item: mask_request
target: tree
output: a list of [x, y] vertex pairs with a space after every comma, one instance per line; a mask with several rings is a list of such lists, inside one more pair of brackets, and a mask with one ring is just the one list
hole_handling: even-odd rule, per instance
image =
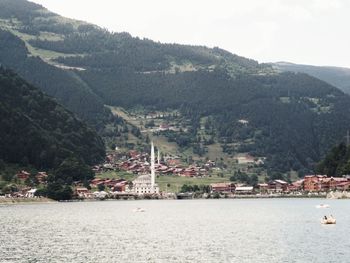
[[83, 182], [83, 186], [87, 188], [89, 190], [91, 190], [91, 187], [89, 181], [86, 179], [84, 179]]
[[70, 186], [66, 185], [62, 185], [61, 183], [57, 182], [51, 182], [53, 183], [48, 183], [46, 191], [47, 195], [47, 197], [52, 199], [55, 200], [68, 200], [72, 199], [73, 192]]
[[75, 157], [69, 157], [64, 160], [54, 172], [54, 173], [56, 180], [61, 178], [64, 182], [71, 183], [71, 180], [75, 181], [84, 180], [90, 180], [94, 178], [94, 174], [90, 167], [86, 165], [83, 161]]
[[250, 176], [249, 180], [249, 184], [252, 186], [256, 186], [258, 183], [258, 176], [255, 174], [254, 174]]
[[98, 190], [100, 191], [104, 191], [105, 189], [105, 185], [103, 184], [98, 184]]

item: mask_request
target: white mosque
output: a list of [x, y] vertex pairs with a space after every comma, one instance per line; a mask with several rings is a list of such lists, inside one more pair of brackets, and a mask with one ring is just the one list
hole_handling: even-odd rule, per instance
[[154, 146], [152, 141], [151, 146], [151, 174], [147, 174], [141, 175], [134, 180], [133, 183], [133, 190], [136, 194], [140, 195], [155, 194], [159, 194], [159, 188], [157, 184], [155, 182], [155, 161]]

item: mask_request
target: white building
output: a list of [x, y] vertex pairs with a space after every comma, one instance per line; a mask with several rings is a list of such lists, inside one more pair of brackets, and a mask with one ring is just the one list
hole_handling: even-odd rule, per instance
[[133, 190], [136, 194], [140, 195], [149, 194], [159, 194], [159, 188], [157, 184], [155, 182], [155, 161], [154, 146], [152, 141], [151, 148], [151, 174], [147, 174], [141, 175], [133, 181]]
[[34, 198], [35, 196], [35, 192], [36, 194], [37, 189], [32, 189], [28, 191], [27, 192], [25, 195], [26, 198]]
[[239, 156], [235, 158], [237, 160], [238, 164], [254, 164], [255, 162], [254, 158], [252, 156], [246, 155], [244, 156]]

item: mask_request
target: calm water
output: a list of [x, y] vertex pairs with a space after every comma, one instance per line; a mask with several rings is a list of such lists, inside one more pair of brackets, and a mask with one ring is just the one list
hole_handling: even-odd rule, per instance
[[[114, 201], [0, 206], [0, 262], [152, 262], [303, 262], [350, 262], [350, 200], [327, 200], [331, 207], [327, 209], [318, 209], [314, 207], [325, 200], [315, 199], [274, 199], [272, 200], [182, 200], [160, 201]], [[337, 225], [320, 225], [320, 217], [331, 212], [337, 219]], [[133, 212], [136, 207], [143, 207], [147, 212]]]

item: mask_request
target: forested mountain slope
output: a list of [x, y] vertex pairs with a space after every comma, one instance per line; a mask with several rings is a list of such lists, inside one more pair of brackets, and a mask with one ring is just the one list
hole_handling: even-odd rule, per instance
[[50, 169], [58, 167], [66, 158], [76, 158], [88, 164], [94, 164], [103, 160], [105, 154], [104, 145], [100, 137], [72, 114], [52, 99], [13, 73], [0, 67], [0, 159], [7, 163], [18, 163], [25, 166], [30, 165], [39, 169]]
[[229, 154], [244, 153], [267, 157], [266, 164], [269, 169], [283, 172], [291, 170], [308, 171], [335, 144], [342, 141], [350, 124], [350, 98], [340, 90], [324, 82], [305, 74], [280, 73], [271, 66], [238, 56], [217, 48], [171, 44], [162, 44], [150, 40], [135, 38], [126, 33], [112, 33], [93, 25], [61, 17], [35, 4], [22, 0], [0, 0], [1, 36], [0, 62], [14, 69], [27, 79], [36, 84], [49, 94], [53, 95], [81, 116], [94, 119], [103, 114], [103, 104], [128, 108], [139, 106], [154, 110], [178, 109], [190, 121], [191, 127], [185, 132], [173, 135], [186, 137], [184, 147], [201, 147], [205, 145], [205, 138], [199, 134], [202, 119], [206, 119], [205, 131]]
[[349, 94], [350, 94], [350, 69], [348, 68], [335, 67], [325, 66], [321, 66], [303, 65], [284, 62], [278, 62], [272, 64], [274, 68], [281, 71], [285, 71], [305, 73], [320, 79], [321, 80], [325, 81]]

